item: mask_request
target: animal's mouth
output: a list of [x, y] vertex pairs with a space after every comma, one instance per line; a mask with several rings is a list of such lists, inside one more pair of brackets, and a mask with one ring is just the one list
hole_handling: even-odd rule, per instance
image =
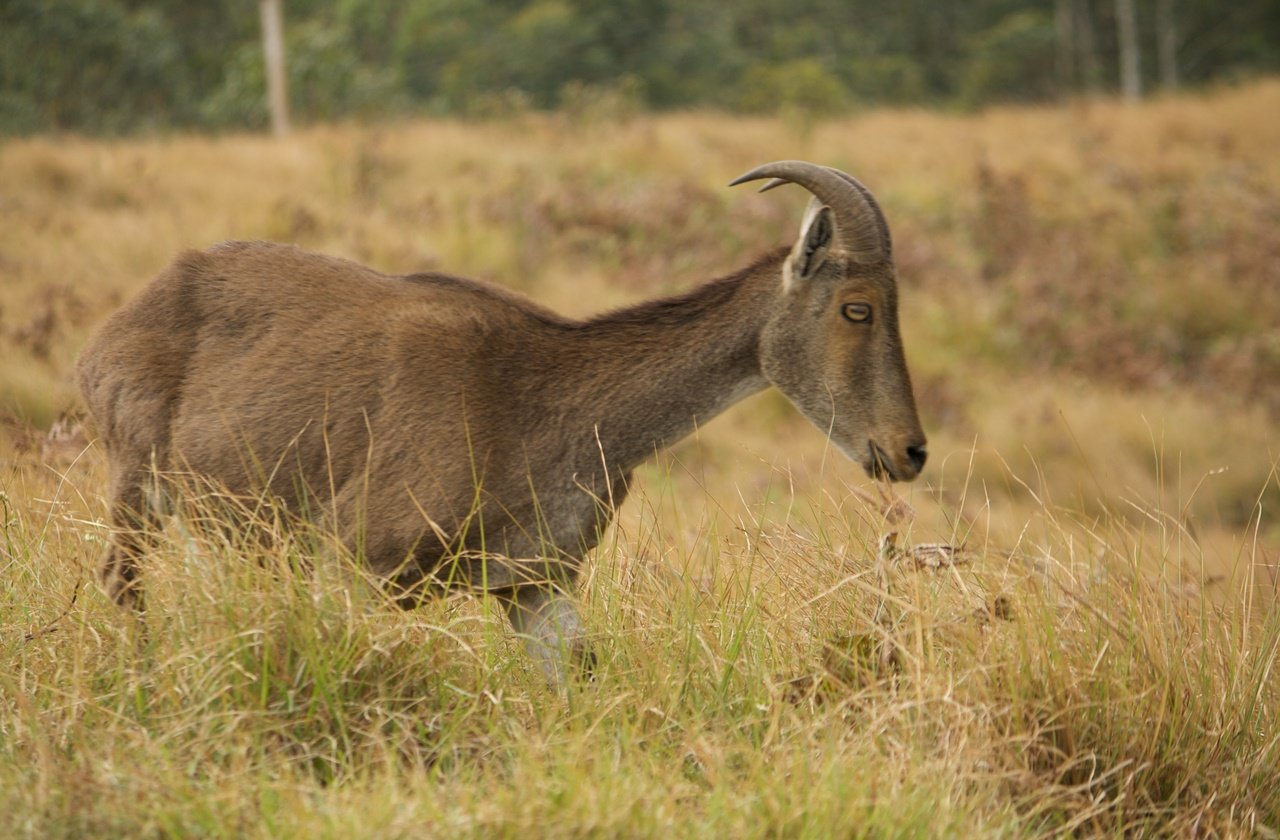
[[874, 478], [879, 479], [886, 478], [890, 481], [900, 480], [893, 469], [890, 457], [874, 440], [868, 440], [869, 461], [864, 466], [865, 471]]

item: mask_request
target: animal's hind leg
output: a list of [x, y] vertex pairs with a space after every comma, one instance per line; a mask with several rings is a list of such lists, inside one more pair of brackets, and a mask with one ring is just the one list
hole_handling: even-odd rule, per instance
[[142, 608], [142, 591], [138, 577], [138, 558], [151, 544], [150, 537], [158, 524], [149, 492], [154, 485], [154, 473], [146, 463], [138, 463], [117, 470], [113, 465], [109, 493], [109, 504], [112, 529], [111, 542], [103, 562], [101, 573], [103, 583], [109, 595], [120, 605], [138, 610]]
[[499, 593], [514, 629], [521, 637], [529, 654], [541, 668], [550, 684], [563, 688], [572, 668], [589, 677], [594, 669], [595, 659], [585, 640], [585, 632], [578, 609], [572, 597], [560, 586], [553, 584], [526, 584]]

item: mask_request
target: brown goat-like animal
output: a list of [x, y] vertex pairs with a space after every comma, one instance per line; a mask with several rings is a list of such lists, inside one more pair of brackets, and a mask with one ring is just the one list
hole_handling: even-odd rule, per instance
[[808, 163], [786, 160], [757, 168], [733, 182], [771, 178], [764, 190], [791, 181], [813, 193], [797, 242], [740, 271], [685, 293], [578, 322], [495, 286], [438, 274], [388, 276], [356, 264], [279, 244], [235, 242], [185, 254], [107, 321], [78, 361], [78, 381], [108, 450], [113, 538], [103, 569], [108, 588], [121, 603], [137, 603], [137, 559], [158, 516], [148, 488], [166, 473], [195, 473], [239, 494], [268, 493], [291, 511], [320, 511], [350, 549], [405, 596], [443, 580], [495, 592], [550, 680], [564, 680], [566, 652], [589, 657], [570, 592], [578, 566], [626, 495], [631, 469], [737, 401], [773, 384], [839, 447], [873, 475], [910, 481], [923, 466], [926, 452], [898, 330], [897, 293], [888, 228], [870, 192], [845, 173]]

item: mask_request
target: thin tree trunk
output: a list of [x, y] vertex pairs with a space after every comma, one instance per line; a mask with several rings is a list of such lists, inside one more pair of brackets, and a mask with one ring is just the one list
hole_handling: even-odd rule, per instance
[[1135, 100], [1140, 99], [1142, 95], [1140, 56], [1137, 35], [1136, 13], [1134, 0], [1116, 0], [1116, 10], [1120, 67], [1120, 75], [1121, 89], [1126, 99]]
[[1176, 90], [1179, 85], [1177, 62], [1178, 37], [1174, 9], [1174, 0], [1157, 0], [1155, 9], [1157, 28], [1157, 52], [1160, 78], [1162, 87], [1169, 90]]
[[287, 135], [290, 130], [281, 5], [281, 0], [260, 0], [264, 51], [268, 89], [268, 99], [273, 133], [279, 137]]

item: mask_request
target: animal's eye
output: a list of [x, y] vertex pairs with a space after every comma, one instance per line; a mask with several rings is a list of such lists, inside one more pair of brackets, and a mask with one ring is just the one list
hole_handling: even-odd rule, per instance
[[872, 313], [872, 309], [870, 305], [865, 303], [847, 303], [842, 306], [842, 314], [844, 318], [852, 322], [867, 322], [871, 320]]

